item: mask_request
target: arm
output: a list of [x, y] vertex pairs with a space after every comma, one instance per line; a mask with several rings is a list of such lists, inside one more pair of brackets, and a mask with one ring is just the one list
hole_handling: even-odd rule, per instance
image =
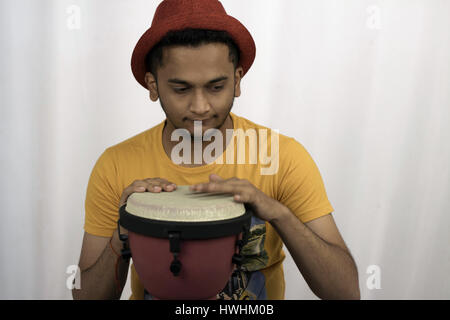
[[271, 225], [276, 229], [290, 253], [299, 270], [305, 279], [312, 291], [321, 299], [360, 299], [359, 285], [357, 268], [350, 253], [346, 247], [330, 214], [312, 221], [306, 225], [301, 222], [287, 207], [283, 206], [284, 208], [278, 217], [270, 221]]
[[330, 214], [312, 221], [305, 225], [291, 212], [289, 208], [278, 201], [268, 196], [246, 180], [235, 178], [225, 180], [213, 173], [210, 177], [210, 182], [192, 185], [190, 190], [202, 192], [221, 192], [234, 194], [235, 201], [249, 204], [257, 217], [270, 223], [278, 233], [291, 254], [297, 266], [313, 292], [322, 299], [360, 299], [357, 268]]
[[[81, 272], [81, 289], [72, 289], [72, 295], [74, 300], [94, 299], [109, 299], [120, 299], [121, 294], [127, 278], [129, 263], [120, 258], [117, 267], [120, 290], [116, 280], [116, 267], [117, 257], [116, 253], [120, 253], [122, 245], [118, 237], [117, 229], [111, 238], [95, 236], [87, 233], [84, 234], [83, 242], [79, 265]], [[111, 239], [111, 247], [109, 243]], [[114, 251], [110, 248], [113, 247]]]

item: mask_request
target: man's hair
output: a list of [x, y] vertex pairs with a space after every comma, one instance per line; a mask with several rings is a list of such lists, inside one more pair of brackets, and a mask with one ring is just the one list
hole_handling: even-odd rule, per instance
[[152, 49], [147, 55], [145, 60], [146, 68], [146, 72], [151, 72], [156, 77], [157, 68], [163, 65], [163, 48], [173, 46], [186, 46], [197, 47], [203, 44], [218, 43], [222, 43], [227, 45], [229, 49], [229, 60], [233, 63], [235, 70], [237, 67], [239, 62], [240, 56], [239, 48], [238, 47], [228, 32], [224, 31], [211, 30], [186, 28], [186, 29], [175, 31], [169, 31]]

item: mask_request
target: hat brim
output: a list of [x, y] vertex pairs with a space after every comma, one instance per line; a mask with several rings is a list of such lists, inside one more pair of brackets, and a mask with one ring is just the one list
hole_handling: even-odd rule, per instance
[[227, 31], [236, 43], [240, 51], [240, 60], [239, 64], [243, 69], [243, 76], [247, 73], [254, 61], [256, 53], [256, 48], [255, 43], [249, 31], [238, 20], [231, 16], [227, 15], [211, 15], [207, 16], [203, 15], [193, 16], [191, 15], [187, 17], [178, 16], [174, 19], [168, 19], [164, 22], [150, 28], [141, 36], [136, 45], [133, 52], [131, 62], [131, 66], [134, 77], [147, 90], [147, 86], [144, 79], [146, 71], [145, 59], [149, 51], [165, 36], [168, 31], [177, 30], [181, 30], [187, 28], [217, 30]]

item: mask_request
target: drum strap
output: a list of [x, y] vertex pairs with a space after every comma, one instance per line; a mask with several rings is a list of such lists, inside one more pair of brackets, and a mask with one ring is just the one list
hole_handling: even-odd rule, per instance
[[121, 255], [124, 261], [129, 262], [129, 261], [131, 257], [131, 251], [128, 244], [128, 235], [126, 234], [121, 234], [120, 229], [120, 218], [117, 222], [118, 226], [118, 233], [119, 239], [122, 243], [123, 244], [123, 248], [121, 250]]
[[174, 258], [170, 266], [170, 270], [173, 274], [174, 276], [178, 276], [181, 270], [182, 265], [180, 260], [178, 260], [178, 256], [180, 252], [180, 232], [170, 232], [169, 230], [168, 235], [169, 235], [170, 251], [173, 255]]

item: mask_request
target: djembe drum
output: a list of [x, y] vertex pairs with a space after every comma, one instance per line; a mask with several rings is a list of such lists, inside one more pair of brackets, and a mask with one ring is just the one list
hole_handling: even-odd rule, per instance
[[[145, 289], [156, 299], [216, 299], [216, 295], [225, 287], [235, 267], [239, 267], [242, 261], [241, 250], [246, 241], [251, 222], [251, 212], [248, 206], [234, 201], [231, 194], [194, 193], [186, 186], [178, 186], [176, 191], [155, 193], [148, 192], [131, 194], [126, 203], [119, 209], [119, 236], [121, 225], [128, 230], [129, 247], [136, 271]], [[121, 240], [127, 240], [122, 234]]]

